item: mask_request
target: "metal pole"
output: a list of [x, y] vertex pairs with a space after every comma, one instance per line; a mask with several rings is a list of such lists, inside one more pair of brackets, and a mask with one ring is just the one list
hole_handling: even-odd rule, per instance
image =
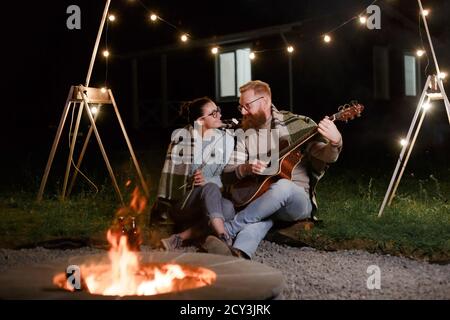
[[420, 14], [422, 17], [426, 31], [429, 42], [430, 47], [435, 65], [436, 70], [438, 77], [440, 73], [440, 71], [439, 67], [435, 53], [434, 48], [430, 34], [427, 22], [426, 17], [423, 13], [423, 9], [422, 5], [421, 0], [418, 0], [418, 2], [420, 10]]
[[293, 81], [292, 62], [292, 54], [289, 54], [288, 60], [289, 68], [289, 99], [290, 111], [293, 112]]
[[136, 57], [132, 61], [131, 65], [132, 77], [132, 121], [133, 127], [135, 130], [139, 129], [140, 125], [139, 120], [139, 104], [138, 77], [138, 62]]
[[83, 106], [80, 102], [79, 109], [79, 110], [73, 134], [72, 141], [70, 145], [70, 149], [68, 158], [67, 163], [65, 176], [61, 196], [61, 200], [64, 200], [66, 192], [68, 180], [70, 172], [72, 159], [73, 159], [73, 155], [77, 138], [80, 123], [83, 110]]
[[72, 95], [74, 90], [74, 86], [71, 86], [60, 121], [54, 140], [49, 156], [47, 163], [41, 183], [38, 193], [37, 198], [38, 203], [42, 200], [43, 194], [52, 164], [59, 142], [65, 122], [70, 108]]
[[149, 195], [149, 192], [139, 165], [133, 149], [130, 140], [128, 136], [117, 106], [111, 90], [108, 90], [115, 112], [117, 117], [124, 136], [132, 158], [134, 164], [139, 177], [140, 178], [142, 187], [145, 194], [148, 199]]
[[[93, 127], [91, 125], [87, 134], [81, 151], [76, 166], [79, 169], [81, 165], [83, 159], [91, 136], [93, 131]], [[78, 170], [75, 170], [68, 188], [67, 191], [67, 198], [71, 193], [76, 179], [78, 174]], [[94, 114], [94, 121], [95, 123], [99, 114], [99, 113]], [[81, 102], [83, 104], [84, 102], [85, 101]]]
[[[409, 148], [404, 162], [402, 166], [397, 180], [393, 188], [390, 198], [388, 202], [389, 207], [394, 197], [400, 181], [402, 177], [405, 168], [408, 161], [413, 148], [415, 144], [416, 139], [422, 125], [426, 112], [427, 111], [422, 108], [422, 113], [420, 119]], [[429, 97], [427, 103], [431, 103]]]
[[96, 137], [99, 144], [100, 149], [105, 162], [109, 173], [113, 183], [115, 190], [118, 195], [122, 205], [125, 206], [122, 195], [119, 188], [110, 163], [99, 134], [93, 117], [89, 108], [89, 105], [87, 101], [84, 93], [82, 89], [80, 89], [84, 103], [84, 106], [87, 113], [92, 126]]
[[107, 16], [111, 0], [107, 0], [106, 3], [103, 14], [102, 18], [98, 32], [92, 55], [85, 83], [85, 86], [88, 87], [89, 85], [93, 69], [93, 68], [97, 54], [100, 41], [104, 26]]
[[406, 151], [410, 146], [410, 141], [413, 130], [417, 121], [418, 116], [420, 112], [420, 109], [426, 96], [427, 89], [431, 81], [431, 76], [428, 76], [427, 80], [424, 87], [421, 97], [418, 104], [412, 121], [406, 138], [407, 143], [402, 149], [399, 157], [397, 163], [396, 167], [393, 174], [389, 185], [383, 201], [378, 214], [378, 217], [381, 217], [386, 206], [388, 202], [391, 197], [393, 187], [398, 177], [397, 175], [401, 165], [402, 165]]

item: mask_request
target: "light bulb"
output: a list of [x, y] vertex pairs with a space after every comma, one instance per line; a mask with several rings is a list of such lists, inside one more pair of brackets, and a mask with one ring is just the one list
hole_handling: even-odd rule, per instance
[[98, 111], [99, 111], [97, 107], [94, 106], [90, 108], [92, 114], [94, 114], [94, 115], [98, 113]]

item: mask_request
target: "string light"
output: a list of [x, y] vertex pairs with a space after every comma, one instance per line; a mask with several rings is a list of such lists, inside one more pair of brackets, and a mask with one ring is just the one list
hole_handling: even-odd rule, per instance
[[150, 16], [150, 20], [154, 22], [158, 19], [158, 16], [155, 14], [151, 14]]
[[438, 76], [440, 79], [445, 79], [447, 77], [447, 73], [445, 72], [440, 72]]
[[211, 53], [213, 54], [217, 54], [219, 50], [218, 47], [214, 47], [211, 49]]
[[101, 90], [102, 93], [106, 93], [107, 92], [107, 88], [106, 87], [102, 87]]
[[110, 54], [108, 50], [104, 50], [103, 53], [102, 53], [105, 58], [108, 58]]
[[431, 108], [431, 104], [428, 102], [424, 104], [423, 103], [422, 108], [425, 110], [423, 111], [427, 111]]
[[292, 46], [288, 46], [287, 49], [288, 52], [291, 53], [294, 51], [294, 47]]
[[255, 58], [256, 57], [254, 52], [250, 52], [249, 54], [249, 58], [250, 60], [254, 60]]
[[421, 49], [419, 49], [416, 51], [416, 55], [419, 57], [422, 57], [425, 53], [425, 51]]
[[108, 18], [110, 22], [111, 20], [111, 22], [115, 21], [116, 17], [114, 16], [116, 15], [110, 14]]
[[187, 42], [188, 38], [187, 34], [182, 34], [180, 38], [182, 42]]
[[96, 114], [98, 113], [99, 109], [96, 107], [94, 106], [90, 108], [91, 113], [95, 115]]
[[423, 16], [428, 16], [430, 12], [430, 10], [428, 9], [424, 9], [422, 12]]
[[407, 140], [405, 139], [401, 139], [399, 143], [400, 143], [401, 146], [403, 146], [407, 145]]
[[364, 25], [365, 23], [366, 25], [367, 20], [368, 19], [364, 16], [360, 16], [359, 18], [359, 22]]
[[327, 43], [331, 42], [331, 37], [328, 35], [324, 35], [323, 39], [325, 43]]

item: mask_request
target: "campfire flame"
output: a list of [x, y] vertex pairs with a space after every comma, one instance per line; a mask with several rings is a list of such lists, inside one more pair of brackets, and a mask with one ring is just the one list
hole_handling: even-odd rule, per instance
[[[131, 250], [128, 241], [127, 235], [116, 231], [112, 228], [107, 231], [107, 239], [111, 247], [108, 253], [109, 263], [81, 265], [80, 269], [83, 286], [89, 293], [109, 296], [148, 295], [153, 295], [196, 288], [212, 284], [217, 277], [214, 272], [205, 268], [179, 265], [171, 263], [165, 264], [157, 263], [141, 265], [139, 253]], [[145, 198], [139, 195], [139, 191], [135, 188], [129, 208], [138, 213], [144, 212], [147, 203]], [[67, 281], [66, 273], [59, 273], [53, 279], [54, 284], [67, 290], [74, 291], [73, 285]]]

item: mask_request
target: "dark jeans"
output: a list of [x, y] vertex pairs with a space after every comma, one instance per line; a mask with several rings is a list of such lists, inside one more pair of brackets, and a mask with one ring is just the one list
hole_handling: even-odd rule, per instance
[[226, 221], [232, 220], [236, 212], [231, 201], [223, 197], [220, 189], [215, 183], [208, 183], [202, 186], [195, 187], [189, 197], [183, 209], [181, 209], [182, 202], [174, 206], [171, 211], [171, 217], [175, 224], [183, 230], [200, 223], [206, 223], [213, 218], [220, 218]]

